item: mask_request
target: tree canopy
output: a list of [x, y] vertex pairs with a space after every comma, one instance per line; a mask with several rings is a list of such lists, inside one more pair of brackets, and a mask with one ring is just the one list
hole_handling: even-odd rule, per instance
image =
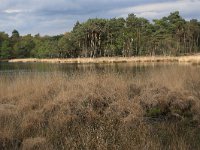
[[196, 19], [192, 19], [188, 21], [181, 17], [178, 11], [175, 11], [168, 16], [160, 19], [156, 19], [151, 22], [144, 18], [138, 17], [134, 14], [129, 14], [127, 18], [98, 19], [99, 18], [89, 19], [85, 22], [81, 23], [77, 21], [71, 32], [56, 36], [40, 36], [39, 34], [34, 36], [30, 35], [21, 36], [17, 30], [13, 30], [12, 35], [10, 36], [4, 32], [0, 32], [0, 59], [21, 58], [27, 58], [31, 57], [42, 58], [64, 58], [87, 57], [104, 57], [121, 56], [125, 57], [147, 55], [181, 55], [200, 52], [200, 22]]

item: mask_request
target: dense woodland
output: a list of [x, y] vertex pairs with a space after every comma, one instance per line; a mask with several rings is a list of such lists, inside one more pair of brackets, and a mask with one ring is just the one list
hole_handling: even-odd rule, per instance
[[11, 36], [3, 32], [0, 32], [0, 59], [21, 58], [28, 58], [32, 57], [41, 58], [64, 58], [87, 57], [105, 57], [120, 56], [127, 57], [131, 56], [154, 55], [182, 55], [200, 52], [200, 22], [195, 19], [188, 21], [181, 17], [178, 11], [175, 11], [168, 16], [160, 19], [156, 19], [151, 22], [147, 19], [138, 17], [133, 14], [129, 14], [127, 18], [98, 19], [98, 18], [88, 20], [82, 23], [77, 22], [74, 26], [73, 30], [62, 35], [54, 36], [41, 36], [38, 34], [34, 36], [30, 34], [23, 36], [16, 30], [13, 31]]

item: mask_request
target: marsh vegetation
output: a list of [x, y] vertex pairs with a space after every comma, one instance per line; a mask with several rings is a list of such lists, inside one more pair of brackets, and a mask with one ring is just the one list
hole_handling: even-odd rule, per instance
[[149, 71], [144, 74], [130, 76], [130, 74], [106, 73], [92, 71], [79, 73], [77, 72], [72, 75], [68, 75], [64, 73], [31, 74], [10, 76], [4, 75], [0, 76], [0, 149], [79, 149], [182, 149], [200, 149], [200, 80], [199, 76], [200, 72], [199, 68], [195, 67], [190, 67], [186, 70], [180, 67], [174, 67], [163, 70]]

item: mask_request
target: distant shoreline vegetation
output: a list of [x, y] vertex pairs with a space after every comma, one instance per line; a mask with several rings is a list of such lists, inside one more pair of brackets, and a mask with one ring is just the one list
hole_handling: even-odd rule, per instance
[[7, 62], [14, 63], [22, 62], [23, 63], [32, 63], [36, 62], [43, 63], [78, 63], [82, 64], [93, 63], [131, 63], [146, 63], [165, 62], [173, 62], [184, 63], [188, 63], [196, 65], [199, 65], [200, 63], [200, 54], [195, 54], [197, 55], [183, 56], [176, 57], [170, 56], [149, 56], [143, 57], [145, 56], [137, 57], [108, 57], [90, 58], [65, 58], [67, 59], [61, 58], [54, 58], [50, 59], [48, 58], [44, 59], [32, 58], [28, 58], [14, 59], [6, 60]]
[[11, 36], [10, 36], [4, 32], [0, 32], [0, 60], [23, 58], [86, 58], [109, 57], [121, 57], [144, 56], [178, 56], [191, 54], [200, 52], [200, 22], [196, 19], [192, 19], [188, 21], [181, 17], [178, 11], [175, 11], [168, 16], [160, 19], [155, 19], [151, 24], [147, 19], [138, 17], [133, 14], [129, 14], [127, 18], [97, 19], [99, 18], [90, 19], [85, 22], [81, 23], [77, 21], [72, 31], [61, 35], [53, 36], [41, 36], [38, 34], [34, 36], [30, 34], [21, 37], [17, 29], [13, 31]]

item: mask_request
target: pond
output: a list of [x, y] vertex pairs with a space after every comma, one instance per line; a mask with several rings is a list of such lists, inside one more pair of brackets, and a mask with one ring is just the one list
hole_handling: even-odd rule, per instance
[[100, 73], [114, 73], [130, 75], [145, 74], [147, 75], [150, 72], [162, 72], [173, 69], [174, 70], [180, 70], [186, 72], [184, 73], [190, 72], [191, 69], [195, 69], [200, 70], [200, 67], [187, 64], [169, 63], [120, 63], [100, 64], [62, 64], [42, 63], [16, 63], [0, 62], [0, 74], [1, 76], [14, 75], [23, 75], [36, 73], [38, 74], [55, 73], [59, 72], [64, 73], [70, 75], [70, 74], [79, 73], [93, 72]]

